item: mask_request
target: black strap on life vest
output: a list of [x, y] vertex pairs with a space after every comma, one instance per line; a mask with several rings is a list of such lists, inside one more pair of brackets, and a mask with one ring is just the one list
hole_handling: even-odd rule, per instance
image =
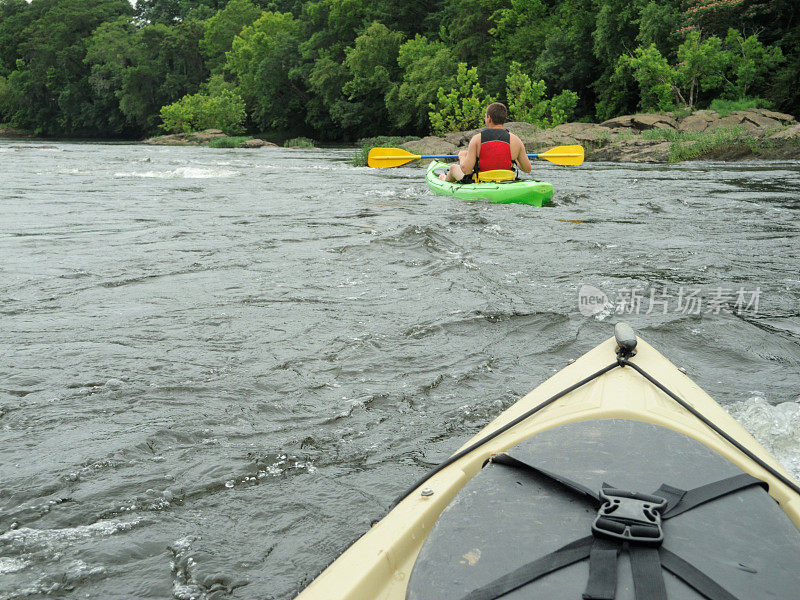
[[518, 469], [556, 484], [598, 509], [591, 535], [570, 543], [513, 571], [466, 595], [461, 600], [495, 600], [512, 591], [555, 571], [585, 559], [589, 558], [589, 577], [582, 600], [614, 600], [616, 593], [617, 561], [621, 550], [627, 550], [630, 560], [636, 600], [668, 600], [662, 570], [666, 569], [709, 600], [737, 600], [737, 598], [697, 568], [662, 546], [663, 534], [660, 521], [672, 518], [708, 502], [753, 486], [761, 486], [768, 491], [768, 483], [744, 473], [686, 491], [664, 484], [652, 494], [641, 494], [618, 489], [605, 483], [599, 492], [562, 476], [526, 463], [506, 454], [499, 454], [486, 461]]

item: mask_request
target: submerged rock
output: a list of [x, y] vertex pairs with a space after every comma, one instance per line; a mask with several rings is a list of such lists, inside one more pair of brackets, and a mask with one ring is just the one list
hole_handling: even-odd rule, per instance
[[242, 148], [252, 148], [273, 147], [277, 147], [277, 144], [263, 140], [259, 138], [254, 138], [245, 141], [239, 146]]
[[191, 146], [204, 145], [209, 143], [211, 139], [229, 137], [219, 129], [208, 129], [203, 131], [197, 132], [172, 134], [148, 138], [143, 142], [150, 145], [162, 145], [175, 146], [182, 145]]

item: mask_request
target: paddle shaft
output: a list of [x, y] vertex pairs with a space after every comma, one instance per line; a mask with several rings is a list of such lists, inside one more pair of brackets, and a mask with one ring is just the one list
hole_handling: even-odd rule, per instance
[[[428, 159], [458, 159], [458, 155], [417, 155], [400, 148], [391, 148], [375, 147], [369, 151], [367, 163], [371, 167], [389, 167], [400, 166], [413, 160]], [[580, 165], [584, 158], [584, 149], [578, 145], [571, 146], [559, 146], [542, 153], [526, 155], [531, 158], [540, 158], [559, 165]]]
[[[458, 155], [422, 155], [417, 159], [452, 159], [459, 158]], [[527, 154], [527, 158], [537, 158], [541, 155], [537, 154]]]

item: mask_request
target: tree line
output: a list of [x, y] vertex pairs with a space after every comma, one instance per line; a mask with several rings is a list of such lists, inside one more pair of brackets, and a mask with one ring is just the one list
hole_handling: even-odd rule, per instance
[[512, 118], [548, 127], [570, 120], [596, 121], [638, 111], [696, 110], [726, 103], [769, 107], [795, 114], [800, 102], [800, 2], [791, 0], [139, 0], [134, 7], [125, 0], [0, 0], [0, 122], [48, 136], [139, 138], [153, 133], [218, 127], [229, 133], [278, 131], [327, 141], [350, 140], [379, 135], [422, 135], [478, 126], [485, 103], [497, 99], [508, 104]]

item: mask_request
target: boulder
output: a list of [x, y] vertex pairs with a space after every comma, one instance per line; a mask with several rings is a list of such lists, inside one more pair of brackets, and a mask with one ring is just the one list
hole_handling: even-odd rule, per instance
[[644, 114], [627, 115], [618, 117], [602, 122], [599, 126], [614, 129], [626, 128], [638, 131], [648, 130], [656, 128], [663, 129], [676, 129], [678, 125], [675, 119], [668, 115], [664, 114], [656, 114], [646, 113]]
[[667, 114], [635, 114], [632, 118], [633, 127], [639, 131], [654, 129], [677, 129], [677, 121], [671, 116]]
[[779, 140], [788, 140], [795, 139], [800, 140], [800, 123], [797, 123], [789, 127], [773, 134], [769, 136], [770, 139]]
[[592, 123], [587, 123], [576, 122], [572, 123], [564, 123], [553, 128], [553, 131], [576, 138], [587, 131], [598, 128], [598, 126]]
[[177, 146], [195, 146], [200, 145], [200, 141], [195, 139], [188, 139], [187, 134], [180, 133], [182, 134], [171, 134], [149, 138], [144, 141], [145, 144], [154, 145]]
[[784, 124], [792, 124], [796, 122], [796, 118], [791, 115], [770, 110], [766, 109], [754, 109], [749, 112], [757, 113], [762, 116], [779, 121]]
[[711, 128], [726, 126], [736, 126], [743, 127], [749, 131], [758, 134], [780, 129], [782, 126], [780, 121], [766, 117], [752, 111], [734, 111], [729, 115], [719, 119], [710, 125]]
[[404, 143], [401, 147], [415, 154], [426, 155], [440, 155], [457, 154], [457, 148], [453, 143], [441, 138], [433, 136], [429, 136], [424, 138]]
[[[444, 139], [433, 136], [428, 136], [424, 138], [407, 142], [401, 145], [402, 148], [415, 154], [424, 155], [456, 155], [459, 149], [452, 143]], [[427, 160], [423, 161], [418, 160], [407, 163], [407, 166], [413, 167], [430, 164]]]
[[624, 160], [637, 163], [665, 163], [669, 162], [671, 146], [671, 142], [651, 142], [650, 145], [644, 147], [632, 153]]
[[648, 163], [663, 163], [668, 162], [669, 158], [671, 143], [662, 141], [653, 141], [638, 139], [620, 139], [603, 147], [590, 151], [587, 160], [594, 161], [627, 162]]
[[264, 140], [257, 138], [252, 138], [241, 143], [240, 146], [242, 148], [260, 148], [268, 144]]
[[468, 146], [470, 139], [477, 133], [481, 131], [479, 128], [461, 132], [452, 132], [445, 135], [443, 139], [456, 147], [464, 147]]
[[528, 151], [538, 150], [563, 145], [573, 145], [579, 142], [573, 137], [555, 129], [546, 129], [521, 139]]
[[525, 122], [518, 122], [509, 122], [505, 124], [505, 128], [519, 137], [523, 140], [537, 135], [542, 130], [535, 125]]
[[[567, 133], [573, 137], [579, 144], [588, 144], [596, 146], [601, 146], [610, 142], [617, 135], [624, 130], [613, 130], [593, 124], [567, 124], [570, 125], [589, 125], [585, 127], [575, 128], [569, 130], [565, 129], [563, 133]], [[560, 126], [554, 129], [557, 130], [564, 126]]]
[[761, 130], [764, 132], [769, 132], [781, 129], [783, 124], [780, 120], [775, 119], [765, 116], [759, 112], [753, 111], [742, 111], [740, 114], [742, 121], [742, 125], [751, 130]]
[[711, 125], [719, 119], [719, 115], [716, 111], [706, 110], [701, 110], [678, 119], [678, 130], [681, 132], [702, 132], [708, 129]]
[[202, 144], [206, 144], [212, 139], [227, 137], [229, 137], [219, 129], [209, 129], [199, 132], [194, 132], [186, 135], [188, 140], [196, 141]]

